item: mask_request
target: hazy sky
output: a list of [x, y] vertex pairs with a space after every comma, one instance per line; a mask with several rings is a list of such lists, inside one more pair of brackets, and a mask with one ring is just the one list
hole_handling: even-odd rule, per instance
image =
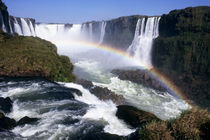
[[161, 15], [170, 11], [174, 9], [179, 9], [191, 6], [198, 6], [205, 5], [210, 6], [210, 0], [2, 0], [8, 7], [9, 13], [14, 16], [21, 17], [26, 17], [35, 18], [37, 22], [43, 22], [66, 23], [79, 23], [87, 21], [98, 20], [105, 20], [115, 18], [121, 16], [125, 16], [138, 14], [143, 15]]

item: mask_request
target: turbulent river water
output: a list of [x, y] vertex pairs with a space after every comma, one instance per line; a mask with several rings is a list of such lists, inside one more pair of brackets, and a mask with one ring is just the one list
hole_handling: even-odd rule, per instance
[[[7, 78], [0, 80], [0, 96], [6, 97], [10, 96], [13, 101], [13, 111], [7, 115], [18, 120], [25, 116], [40, 118], [37, 124], [20, 126], [13, 129], [11, 133], [0, 133], [1, 137], [10, 138], [45, 139], [84, 139], [95, 132], [100, 134], [107, 133], [125, 136], [130, 134], [136, 131], [115, 116], [117, 109], [116, 105], [111, 101], [101, 101], [87, 90], [80, 85], [72, 83], [55, 83], [47, 81], [43, 79], [34, 78], [16, 79]], [[129, 81], [124, 81], [111, 74], [110, 71], [115, 68], [139, 68], [133, 63], [120, 56], [107, 52], [96, 49], [89, 48], [78, 52], [73, 51], [74, 46], [58, 46], [58, 52], [70, 57], [75, 66], [74, 72], [77, 76], [92, 81], [96, 86], [106, 87], [117, 94], [122, 95], [126, 99], [126, 103], [134, 106], [140, 109], [154, 113], [155, 115], [164, 120], [175, 117], [180, 114], [181, 111], [186, 109], [189, 107], [184, 101], [173, 96], [166, 92], [162, 93], [158, 91], [138, 85]]]
[[[100, 100], [80, 85], [73, 83], [62, 83], [50, 82], [43, 79], [35, 78], [0, 78], [0, 96], [5, 97], [10, 97], [13, 102], [13, 108], [12, 112], [6, 115], [13, 118], [17, 121], [25, 116], [39, 118], [38, 122], [34, 124], [30, 124], [16, 127], [10, 132], [0, 132], [0, 138], [11, 139], [47, 139], [51, 140], [64, 139], [71, 139], [75, 140], [84, 139], [88, 139], [95, 134], [101, 137], [108, 134], [114, 134], [120, 136], [127, 136], [136, 130], [129, 126], [124, 122], [116, 117], [117, 106], [111, 100], [107, 101]], [[163, 120], [171, 119], [177, 116], [184, 110], [188, 109], [189, 105], [183, 100], [173, 96], [167, 92], [161, 92], [133, 83], [129, 81], [121, 80], [110, 72], [114, 69], [142, 69], [136, 61], [113, 52], [95, 48], [88, 45], [75, 45], [73, 41], [81, 42], [83, 37], [92, 41], [94, 38], [92, 23], [81, 25], [74, 24], [70, 29], [61, 24], [36, 24], [35, 28], [29, 24], [32, 21], [20, 18], [22, 23], [15, 22], [14, 31], [21, 35], [28, 35], [37, 36], [50, 41], [56, 44], [58, 49], [58, 53], [62, 55], [67, 55], [71, 60], [75, 66], [74, 71], [75, 75], [79, 78], [83, 78], [93, 82], [95, 86], [106, 87], [116, 94], [121, 95], [125, 98], [127, 104], [152, 113]], [[128, 48], [127, 53], [133, 55], [134, 59], [142, 62], [151, 64], [150, 52], [153, 39], [158, 36], [158, 23], [161, 17], [151, 17], [146, 20], [143, 18], [138, 20], [136, 27], [135, 35], [132, 43]], [[106, 22], [101, 22], [101, 32], [98, 44], [102, 43], [105, 34]]]

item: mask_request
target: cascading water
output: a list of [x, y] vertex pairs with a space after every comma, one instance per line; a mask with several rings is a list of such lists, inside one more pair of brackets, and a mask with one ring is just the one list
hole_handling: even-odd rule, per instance
[[135, 35], [133, 40], [132, 43], [127, 50], [128, 53], [133, 56], [134, 59], [139, 61], [141, 62], [143, 66], [150, 66], [152, 65], [151, 60], [151, 54], [150, 54], [152, 46], [153, 41], [157, 36], [158, 38], [158, 28], [160, 17], [149, 17], [147, 20], [144, 18], [139, 19], [137, 22], [136, 26]]
[[92, 29], [93, 31], [92, 27], [92, 23], [89, 23], [89, 38], [91, 42], [93, 38], [93, 34]]
[[14, 31], [13, 32], [20, 34], [18, 35], [23, 35], [23, 33], [21, 27], [18, 23], [18, 22], [16, 18], [14, 18], [14, 23], [13, 21], [14, 27]]
[[70, 28], [66, 28], [64, 24], [36, 24], [35, 27], [35, 32], [38, 37], [51, 41], [56, 44], [63, 43], [65, 43], [65, 41], [74, 40], [76, 40], [80, 38], [81, 26], [80, 24], [75, 24]]
[[105, 33], [106, 23], [104, 20], [101, 24], [101, 31], [99, 43], [100, 45], [103, 41]]
[[[116, 105], [111, 101], [102, 101], [81, 86], [73, 83], [52, 83], [48, 81], [30, 79], [17, 81], [0, 82], [0, 96], [6, 97], [7, 96], [11, 97], [14, 102], [13, 111], [8, 115], [18, 120], [27, 115], [30, 117], [36, 117], [41, 119], [34, 125], [26, 125], [17, 127], [11, 131], [24, 137], [30, 139], [79, 139], [92, 133], [108, 133], [120, 135], [130, 135], [134, 130], [126, 125], [123, 121], [118, 119], [115, 115], [117, 110]], [[78, 77], [90, 80], [96, 86], [106, 87], [117, 94], [122, 95], [125, 99], [127, 103], [143, 110], [148, 111], [153, 113], [163, 120], [173, 118], [180, 114], [182, 110], [186, 110], [189, 106], [182, 100], [172, 96], [166, 92], [161, 92], [127, 81], [121, 80], [111, 74], [111, 69], [116, 68], [123, 68], [132, 64], [130, 60], [123, 62], [124, 58], [115, 54], [97, 49], [87, 49], [89, 46], [73, 44], [84, 41], [94, 41], [95, 32], [94, 28], [94, 24], [90, 23], [80, 24], [74, 24], [66, 28], [64, 24], [33, 24], [31, 20], [20, 18], [21, 22], [14, 17], [14, 31], [21, 35], [30, 36], [36, 36], [50, 41], [56, 44], [58, 49], [59, 54], [69, 56], [74, 64], [75, 68], [74, 72]], [[134, 58], [147, 64], [151, 64], [150, 53], [153, 39], [158, 36], [158, 24], [161, 17], [152, 17], [148, 18], [142, 18], [138, 20], [136, 27], [135, 35], [132, 43], [127, 50]], [[103, 43], [103, 39], [106, 32], [106, 24], [109, 23], [102, 21], [98, 27], [98, 32], [100, 36], [95, 43], [99, 44]], [[77, 95], [77, 90], [82, 93]], [[118, 64], [122, 62], [122, 66]]]
[[29, 21], [29, 28], [32, 36], [36, 36], [35, 30], [33, 25], [31, 21], [29, 19], [28, 23]]
[[23, 31], [23, 35], [27, 36], [31, 36], [32, 35], [31, 32], [30, 28], [25, 19], [21, 18], [20, 21], [21, 19], [22, 29]]

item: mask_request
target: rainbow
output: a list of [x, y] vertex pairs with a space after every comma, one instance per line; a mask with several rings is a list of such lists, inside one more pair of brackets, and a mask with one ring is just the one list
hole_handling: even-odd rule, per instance
[[78, 41], [61, 41], [63, 42], [58, 42], [55, 44], [64, 45], [68, 45], [81, 46], [95, 48], [112, 53], [113, 53], [120, 56], [125, 57], [128, 59], [133, 60], [131, 61], [136, 61], [135, 64], [136, 62], [139, 66], [143, 66], [152, 73], [153, 76], [158, 79], [161, 83], [162, 84], [164, 84], [171, 93], [176, 96], [184, 100], [190, 105], [192, 105], [184, 95], [181, 90], [168, 79], [168, 78], [161, 74], [161, 72], [160, 72], [154, 68], [152, 66], [143, 64], [138, 60], [134, 60], [133, 57], [124, 51], [120, 50], [110, 46], [106, 45], [98, 44], [90, 42]]

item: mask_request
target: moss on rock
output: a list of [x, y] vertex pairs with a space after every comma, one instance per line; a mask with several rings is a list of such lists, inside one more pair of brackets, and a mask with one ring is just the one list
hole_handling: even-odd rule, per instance
[[31, 37], [17, 36], [17, 35], [13, 37], [5, 33], [0, 33], [0, 76], [24, 77], [33, 76], [44, 77], [50, 80], [57, 81], [63, 81], [67, 82], [76, 80], [75, 79], [75, 77], [72, 73], [73, 69], [73, 66], [68, 57], [64, 56], [60, 56], [57, 54], [57, 50], [56, 46], [49, 42], [36, 37]]

